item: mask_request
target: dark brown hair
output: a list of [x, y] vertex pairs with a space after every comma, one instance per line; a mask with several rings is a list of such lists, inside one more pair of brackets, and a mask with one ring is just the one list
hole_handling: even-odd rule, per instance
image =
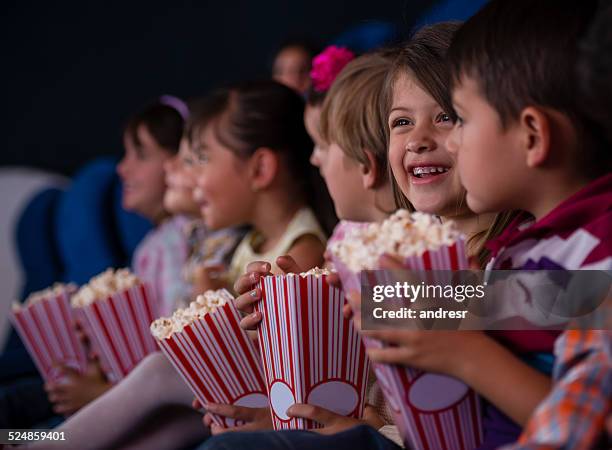
[[172, 107], [162, 103], [159, 100], [148, 105], [144, 109], [130, 117], [127, 122], [124, 133], [134, 144], [137, 148], [141, 146], [137, 131], [140, 126], [144, 125], [158, 145], [170, 153], [177, 154], [185, 123], [184, 119], [178, 111]]
[[[450, 74], [446, 59], [446, 55], [454, 35], [461, 25], [459, 22], [445, 22], [425, 27], [417, 31], [409, 41], [404, 44], [389, 73], [385, 85], [385, 98], [384, 103], [387, 117], [391, 107], [394, 85], [399, 76], [406, 74], [414, 78], [419, 84], [440, 106], [452, 119], [456, 121], [456, 114], [452, 106], [450, 87]], [[485, 246], [486, 242], [500, 234], [518, 213], [510, 211], [501, 213], [496, 215], [493, 222], [486, 228], [470, 237], [467, 243], [469, 254], [475, 256], [479, 265], [484, 267], [491, 254]], [[389, 168], [395, 202], [398, 207], [414, 211], [414, 208], [399, 188]], [[465, 200], [465, 194], [457, 206], [458, 211], [462, 206]]]
[[510, 1], [492, 0], [458, 30], [449, 51], [449, 60], [452, 82], [458, 84], [465, 75], [477, 83], [482, 94], [497, 112], [503, 128], [518, 119], [521, 112], [526, 106], [535, 105], [554, 109], [569, 117], [578, 135], [577, 166], [589, 173], [600, 168], [598, 162], [593, 160], [593, 153], [601, 150], [601, 140], [593, 131], [592, 125], [580, 111], [581, 98], [577, 94], [576, 70], [578, 43], [597, 9], [597, 0], [576, 1], [572, 0], [516, 0]]
[[199, 103], [192, 115], [191, 137], [199, 135], [204, 128], [209, 125], [213, 126], [217, 140], [239, 157], [248, 158], [259, 148], [266, 147], [276, 152], [280, 157], [294, 184], [293, 188], [297, 199], [301, 199], [312, 208], [324, 230], [330, 234], [337, 221], [332, 202], [324, 182], [316, 168], [310, 164], [309, 160], [313, 144], [305, 129], [303, 121], [304, 100], [290, 88], [271, 80], [242, 83], [216, 90], [203, 101]]

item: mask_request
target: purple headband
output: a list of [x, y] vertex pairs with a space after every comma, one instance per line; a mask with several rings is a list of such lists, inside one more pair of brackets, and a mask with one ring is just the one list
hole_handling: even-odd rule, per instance
[[176, 110], [182, 118], [186, 121], [190, 117], [189, 109], [185, 102], [179, 98], [174, 96], [168, 95], [164, 95], [159, 98], [159, 102], [164, 105], [168, 106]]

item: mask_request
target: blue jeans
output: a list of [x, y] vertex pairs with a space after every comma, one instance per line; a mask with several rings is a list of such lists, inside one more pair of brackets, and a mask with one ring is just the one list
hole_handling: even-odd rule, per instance
[[402, 450], [399, 446], [385, 437], [375, 429], [366, 425], [361, 425], [332, 435], [322, 435], [314, 432], [297, 430], [246, 432], [230, 432], [210, 438], [196, 450], [231, 450], [243, 448], [254, 450], [321, 450], [325, 449], [342, 450]]

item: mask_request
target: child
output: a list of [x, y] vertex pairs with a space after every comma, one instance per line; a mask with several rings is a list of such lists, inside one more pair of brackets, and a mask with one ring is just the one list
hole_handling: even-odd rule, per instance
[[[419, 31], [406, 45], [389, 77], [389, 104], [388, 125], [390, 133], [389, 160], [396, 185], [401, 205], [437, 215], [443, 221], [452, 219], [468, 238], [468, 253], [482, 264], [488, 258], [484, 243], [503, 229], [509, 216], [472, 211], [465, 202], [465, 193], [460, 180], [455, 156], [447, 149], [445, 142], [453, 127], [454, 114], [450, 99], [449, 76], [444, 57], [457, 24], [436, 24]], [[429, 332], [386, 330], [363, 333], [369, 336], [394, 345], [383, 349], [371, 349], [368, 353], [371, 359], [376, 362], [411, 366], [427, 371], [446, 374], [461, 379], [516, 422], [524, 423], [539, 400], [546, 394], [549, 384], [548, 377], [529, 366], [489, 335], [477, 332]], [[495, 448], [500, 444], [515, 439], [520, 429], [489, 404], [486, 411], [484, 424], [485, 438], [482, 448]], [[538, 336], [536, 348], [510, 347], [519, 354], [552, 350], [552, 336]], [[383, 258], [382, 267], [392, 269], [402, 267], [389, 258]], [[506, 386], [519, 377], [523, 385], [510, 393]], [[358, 310], [358, 298], [351, 301]]]
[[205, 114], [195, 118], [193, 148], [200, 165], [197, 187], [200, 193], [200, 210], [207, 226], [214, 230], [231, 226], [248, 225], [252, 228], [239, 245], [230, 264], [229, 278], [232, 283], [250, 262], [263, 259], [274, 260], [280, 255], [289, 254], [303, 267], [310, 268], [321, 264], [326, 237], [320, 223], [327, 222], [325, 217], [316, 217], [314, 210], [321, 216], [325, 211], [318, 207], [320, 201], [314, 181], [317, 175], [308, 162], [312, 144], [302, 122], [304, 104], [301, 98], [287, 87], [272, 81], [261, 81], [241, 84], [214, 92], [209, 98]]
[[123, 205], [125, 209], [139, 213], [152, 221], [157, 226], [144, 239], [135, 252], [133, 263], [134, 272], [152, 287], [156, 297], [160, 303], [162, 316], [171, 313], [176, 299], [187, 297], [190, 293], [190, 286], [184, 281], [180, 271], [186, 259], [186, 244], [183, 231], [188, 219], [183, 215], [170, 216], [164, 205], [164, 196], [166, 192], [164, 165], [171, 160], [178, 151], [186, 119], [185, 103], [173, 97], [164, 97], [164, 100], [153, 104], [131, 118], [128, 122], [124, 135], [125, 154], [117, 168], [123, 183]]
[[[164, 179], [164, 164], [177, 153], [184, 124], [182, 101], [174, 97], [166, 96], [150, 105], [129, 119], [124, 134], [125, 155], [116, 168], [123, 182], [123, 195], [122, 202], [125, 209], [139, 213], [155, 223], [158, 227], [150, 232], [139, 245], [134, 256], [134, 269], [137, 275], [150, 284], [154, 289], [163, 311], [167, 311], [175, 299], [186, 294], [188, 288], [178, 270], [185, 260], [185, 240], [180, 231], [186, 219], [180, 216], [167, 220], [168, 215], [164, 207], [165, 184]], [[105, 379], [96, 361], [91, 361], [86, 372], [82, 376], [69, 368], [62, 368], [63, 376], [56, 382], [50, 382], [45, 386], [49, 399], [54, 405], [54, 411], [59, 414], [69, 415], [108, 390], [111, 386]], [[180, 111], [174, 105], [179, 105]]]
[[[587, 104], [583, 106], [583, 97], [576, 94], [577, 44], [597, 9], [597, 2], [516, 1], [511, 3], [492, 1], [464, 25], [451, 48], [451, 60], [454, 83], [453, 101], [459, 116], [458, 125], [448, 143], [457, 154], [459, 170], [467, 192], [467, 202], [475, 211], [493, 211], [510, 207], [519, 208], [531, 213], [518, 218], [494, 244], [491, 268], [582, 269], [610, 270], [612, 266], [612, 183], [609, 143], [604, 142], [602, 130], [609, 130], [610, 122], [602, 121], [610, 105], [605, 89], [593, 96], [591, 83], [581, 86], [589, 92]], [[552, 391], [534, 412], [515, 448], [567, 448], [576, 449], [605, 448], [604, 421], [610, 410], [610, 385], [612, 336], [609, 331], [589, 331], [569, 330], [555, 342], [555, 384]], [[599, 122], [597, 127], [581, 113], [584, 106]], [[608, 86], [610, 73], [608, 69], [600, 86]], [[596, 55], [598, 66], [606, 53]], [[513, 30], [508, 35], [498, 30]], [[498, 89], [502, 80], [506, 89]]]
[[[382, 87], [395, 55], [395, 51], [387, 50], [364, 55], [348, 63], [333, 81], [322, 85], [330, 91], [316, 91], [320, 99], [325, 92], [325, 99], [321, 108], [311, 104], [305, 110], [305, 124], [316, 145], [310, 162], [319, 167], [332, 197], [337, 214], [341, 219], [365, 222], [382, 221], [394, 208], [387, 170], [387, 141], [384, 130], [385, 118], [380, 106]], [[211, 427], [213, 435], [233, 431], [207, 443], [204, 448], [231, 447], [270, 448], [276, 443], [277, 448], [302, 448], [350, 445], [351, 437], [336, 434], [365, 422], [382, 432], [378, 438], [365, 431], [363, 435], [373, 442], [376, 438], [392, 448], [397, 446], [390, 440], [385, 439], [383, 435], [399, 441], [399, 436], [387, 409], [380, 388], [374, 386], [369, 389], [368, 400], [363, 420], [348, 418], [311, 405], [293, 405], [288, 415], [312, 419], [325, 425], [318, 433], [334, 435], [326, 438], [310, 432], [280, 432], [281, 438], [274, 432], [241, 435], [234, 432], [270, 428], [268, 411], [268, 421], [261, 420], [246, 408], [231, 407], [226, 405], [207, 405], [209, 411], [242, 419], [247, 422], [244, 426], [223, 430], [212, 423]], [[247, 293], [238, 298], [237, 304], [244, 312], [252, 312], [252, 302], [259, 300], [259, 290], [253, 286], [251, 275], [261, 276], [257, 266], [266, 266], [262, 271], [267, 272], [268, 263], [259, 262], [249, 265], [249, 272], [240, 278], [236, 285], [238, 291], [242, 293], [247, 289], [256, 295]], [[345, 50], [332, 47], [323, 51], [329, 67], [335, 68], [350, 55]], [[299, 265], [284, 256], [277, 261], [287, 270], [300, 272]], [[244, 320], [241, 326], [249, 328], [256, 326], [260, 319], [259, 313]], [[319, 87], [323, 84], [313, 76], [314, 87]], [[211, 424], [210, 415], [205, 418], [207, 424]], [[369, 445], [361, 439], [360, 445]], [[280, 441], [287, 443], [281, 447]]]
[[[76, 448], [85, 448], [91, 445], [99, 448], [128, 443], [134, 448], [148, 448], [152, 446], [181, 447], [203, 439], [207, 433], [201, 426], [201, 415], [190, 408], [191, 392], [178, 373], [163, 354], [156, 352], [146, 358], [124, 379], [104, 395], [88, 405], [73, 416], [58, 429], [71, 436], [70, 445]], [[201, 262], [222, 262], [235, 246], [240, 235], [233, 230], [207, 231], [195, 217], [199, 215], [199, 206], [192, 197], [197, 171], [187, 137], [181, 140], [179, 154], [164, 163], [166, 188], [163, 199], [164, 208], [168, 213], [185, 217], [185, 226], [180, 230], [182, 238], [185, 242], [187, 260], [184, 272], [192, 272]], [[184, 301], [194, 294], [190, 293], [186, 298], [180, 297], [170, 306], [171, 310], [184, 305]], [[177, 273], [183, 273], [178, 267]]]

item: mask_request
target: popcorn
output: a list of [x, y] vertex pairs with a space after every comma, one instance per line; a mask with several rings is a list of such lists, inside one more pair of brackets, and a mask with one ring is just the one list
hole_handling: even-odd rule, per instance
[[302, 278], [306, 278], [307, 276], [312, 275], [316, 277], [324, 276], [328, 276], [332, 273], [331, 271], [325, 268], [314, 267], [306, 272], [299, 273]]
[[452, 222], [440, 223], [435, 216], [418, 212], [412, 213], [406, 210], [399, 210], [381, 223], [372, 223], [362, 227], [354, 227], [346, 231], [343, 239], [333, 242], [330, 246], [330, 251], [350, 270], [356, 272], [363, 270], [373, 270], [377, 268], [379, 259], [384, 253], [404, 259], [413, 256], [420, 256], [427, 251], [436, 251], [442, 247], [449, 246], [463, 237]]
[[197, 296], [196, 300], [191, 302], [187, 308], [181, 308], [176, 310], [171, 317], [161, 318], [154, 321], [150, 327], [152, 335], [159, 340], [168, 338], [174, 333], [179, 333], [188, 325], [208, 314], [213, 313], [220, 307], [233, 300], [232, 295], [224, 289], [214, 291], [212, 290], [207, 291], [203, 294]]
[[75, 319], [74, 312], [70, 306], [70, 297], [76, 290], [76, 285], [56, 283], [51, 287], [31, 294], [23, 304], [15, 302], [9, 317], [42, 376], [47, 381], [57, 379], [61, 374], [57, 367], [68, 366], [82, 373], [86, 367], [86, 359], [85, 350], [73, 326]]
[[136, 286], [140, 283], [138, 277], [125, 268], [114, 271], [111, 267], [105, 271], [91, 279], [88, 284], [82, 286], [72, 298], [72, 307], [81, 307], [89, 305], [98, 300], [106, 299], [110, 296], [118, 292], [124, 291]]
[[160, 305], [154, 294], [145, 283], [127, 269], [114, 270], [110, 268], [94, 277], [73, 296], [71, 302], [76, 316], [84, 332], [88, 337], [93, 351], [98, 355], [101, 366], [110, 382], [117, 382], [125, 376], [147, 355], [157, 349], [157, 344], [149, 332], [149, 327], [152, 321], [159, 316]]
[[[175, 311], [171, 317], [161, 318], [151, 323], [150, 330], [160, 348], [192, 391], [201, 404], [218, 403], [253, 408], [260, 408], [268, 406], [268, 402], [261, 360], [253, 343], [244, 330], [240, 328], [241, 314], [237, 309], [229, 292], [223, 289], [215, 291], [208, 291], [198, 297], [186, 308]], [[242, 423], [232, 418], [212, 414], [212, 420], [220, 427], [231, 427]]]
[[65, 284], [63, 283], [56, 283], [50, 287], [43, 290], [31, 293], [26, 299], [24, 303], [14, 302], [12, 308], [14, 312], [27, 308], [46, 299], [57, 297], [65, 293], [69, 296], [77, 291], [77, 286], [72, 283]]

